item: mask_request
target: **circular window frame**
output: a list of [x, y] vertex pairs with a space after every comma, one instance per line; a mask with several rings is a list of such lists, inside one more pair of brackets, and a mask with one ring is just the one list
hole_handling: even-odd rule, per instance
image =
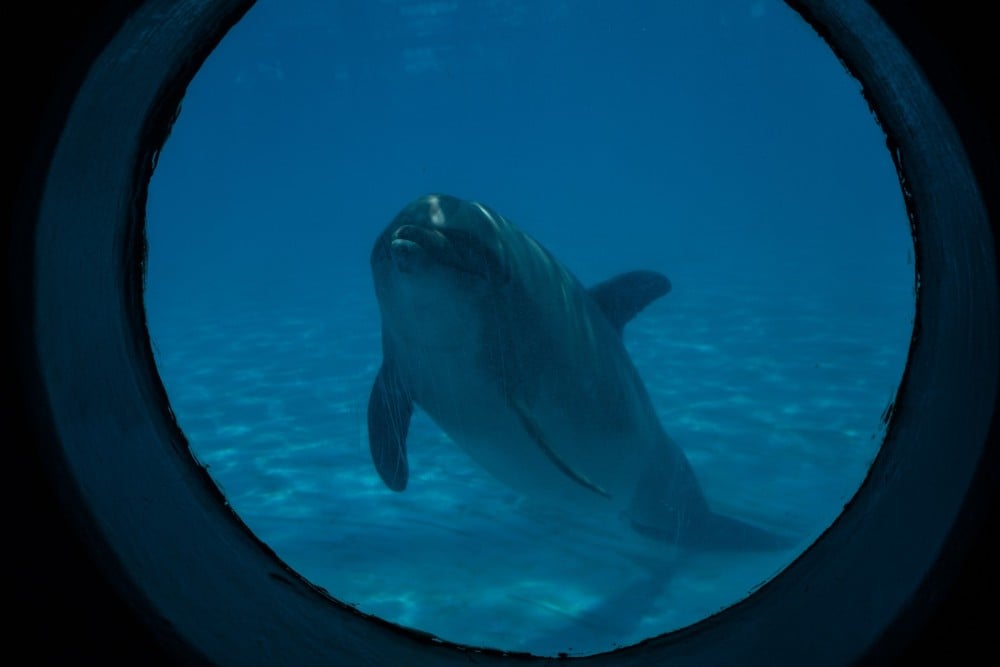
[[[59, 138], [36, 177], [37, 206], [25, 207], [12, 251], [25, 258], [30, 279], [14, 285], [24, 310], [17, 324], [31, 421], [45, 443], [44, 457], [61, 493], [61, 504], [118, 590], [177, 655], [218, 664], [464, 664], [472, 651], [481, 664], [506, 664], [526, 657], [450, 644], [369, 616], [338, 602], [291, 571], [240, 522], [205, 471], [193, 462], [158, 377], [145, 325], [143, 297], [145, 195], [158, 151], [166, 138], [187, 84], [213, 47], [252, 4], [246, 0], [147, 0], [135, 8], [89, 67], [59, 123]], [[954, 124], [919, 65], [874, 10], [864, 2], [810, 0], [796, 3], [864, 86], [897, 163], [914, 233], [919, 298], [909, 360], [881, 451], [858, 492], [835, 523], [791, 565], [745, 600], [692, 626], [620, 650], [586, 658], [587, 664], [848, 664], [879, 644], [891, 652], [930, 611], [933, 594], [947, 586], [943, 561], [962, 547], [981, 510], [976, 504], [993, 481], [987, 468], [1000, 374], [997, 251], [983, 195]]]

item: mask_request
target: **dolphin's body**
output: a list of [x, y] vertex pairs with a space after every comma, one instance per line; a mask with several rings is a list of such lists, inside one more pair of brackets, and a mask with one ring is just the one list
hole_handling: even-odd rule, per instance
[[629, 273], [587, 289], [542, 246], [486, 206], [444, 195], [427, 195], [408, 204], [376, 240], [370, 259], [382, 321], [383, 362], [373, 386], [368, 409], [369, 442], [375, 468], [387, 486], [399, 492], [408, 484], [406, 437], [414, 403], [424, 409], [443, 431], [494, 476], [528, 496], [575, 511], [608, 512], [627, 519], [638, 531], [682, 546], [780, 548], [784, 542], [768, 532], [711, 511], [686, 456], [662, 428], [643, 383], [624, 346], [621, 333], [625, 323], [671, 287], [661, 274], [644, 271]]

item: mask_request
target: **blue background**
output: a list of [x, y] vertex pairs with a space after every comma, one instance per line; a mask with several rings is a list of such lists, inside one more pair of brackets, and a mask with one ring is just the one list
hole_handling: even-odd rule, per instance
[[[685, 625], [739, 599], [783, 567], [834, 519], [877, 454], [883, 413], [901, 377], [912, 327], [914, 279], [907, 219], [891, 158], [857, 83], [800, 17], [780, 2], [353, 1], [266, 0], [258, 3], [213, 53], [192, 83], [150, 185], [147, 314], [161, 375], [195, 455], [208, 468], [246, 524], [295, 569], [359, 609], [457, 641], [544, 653], [594, 653]], [[797, 549], [782, 554], [670, 554], [581, 517], [555, 517], [487, 477], [419, 413], [410, 438], [413, 481], [404, 495], [383, 488], [369, 462], [363, 414], [379, 359], [379, 322], [367, 264], [373, 239], [407, 201], [435, 190], [485, 202], [541, 242], [587, 284], [636, 267], [663, 271], [674, 289], [627, 328], [625, 338], [667, 430], [685, 448], [713, 505], [801, 536]]]

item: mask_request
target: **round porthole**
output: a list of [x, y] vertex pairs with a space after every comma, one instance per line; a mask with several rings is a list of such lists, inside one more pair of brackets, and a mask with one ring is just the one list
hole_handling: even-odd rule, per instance
[[[834, 520], [862, 482], [884, 436], [883, 413], [900, 383], [911, 339], [914, 303], [913, 242], [892, 156], [856, 81], [799, 14], [780, 2], [640, 5], [488, 4], [382, 4], [345, 14], [338, 6], [290, 0], [257, 4], [224, 38], [191, 82], [148, 184], [145, 314], [160, 377], [191, 448], [246, 525], [294, 571], [359, 611], [457, 643], [543, 656], [600, 654], [690, 625], [744, 598], [799, 556]], [[666, 472], [641, 478], [628, 467], [668, 451], [689, 461], [694, 481], [682, 494]], [[412, 199], [408, 236], [373, 250], [390, 219]], [[439, 187], [480, 200], [482, 207], [445, 196], [418, 199]], [[683, 524], [660, 507], [688, 506]], [[427, 253], [425, 263], [401, 251]]]
[[[76, 97], [48, 169], [29, 237], [34, 281], [30, 311], [37, 413], [55, 439], [51, 459], [65, 475], [64, 493], [93, 547], [113, 557], [105, 560], [123, 591], [153, 624], [214, 664], [395, 662], [444, 664], [468, 660], [467, 650], [401, 630], [336, 604], [283, 567], [227, 510], [209, 479], [183, 456], [185, 443], [166, 408], [146, 337], [141, 304], [143, 243], [141, 218], [148, 176], [184, 86], [225, 23], [244, 9], [240, 3], [144, 4], [131, 16], [92, 67]], [[958, 516], [982, 458], [996, 396], [998, 330], [995, 257], [987, 214], [958, 137], [920, 72], [874, 13], [866, 7], [826, 5], [807, 11], [858, 76], [889, 135], [910, 199], [920, 285], [915, 339], [904, 381], [890, 418], [887, 439], [862, 488], [837, 522], [791, 566], [745, 601], [684, 630], [588, 660], [594, 664], [703, 663], [792, 664], [807, 662], [848, 663], [864, 653], [901, 614], [929, 574]], [[500, 664], [512, 657], [486, 650], [476, 660]]]

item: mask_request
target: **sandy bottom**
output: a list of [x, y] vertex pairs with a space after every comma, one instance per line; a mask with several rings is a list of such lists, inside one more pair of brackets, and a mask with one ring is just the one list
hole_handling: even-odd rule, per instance
[[539, 508], [486, 475], [422, 413], [415, 414], [409, 442], [411, 476], [408, 490], [398, 495], [383, 487], [369, 459], [365, 415], [368, 394], [380, 362], [378, 313], [366, 275], [340, 284], [336, 293], [282, 303], [221, 305], [212, 299], [150, 309], [151, 330], [159, 367], [174, 410], [198, 461], [206, 466], [244, 522], [290, 566], [335, 597], [368, 613], [460, 643], [544, 654], [591, 655], [690, 624], [737, 601], [784, 568], [832, 522], [860, 484], [881, 443], [880, 414], [893, 397], [905, 362], [909, 320], [876, 301], [853, 305], [851, 318], [831, 316], [832, 306], [803, 290], [770, 294], [759, 285], [678, 290], [651, 307], [626, 328], [626, 341], [668, 432], [685, 450], [715, 508], [801, 537], [795, 549], [778, 553], [684, 553], [646, 540], [621, 527]]

